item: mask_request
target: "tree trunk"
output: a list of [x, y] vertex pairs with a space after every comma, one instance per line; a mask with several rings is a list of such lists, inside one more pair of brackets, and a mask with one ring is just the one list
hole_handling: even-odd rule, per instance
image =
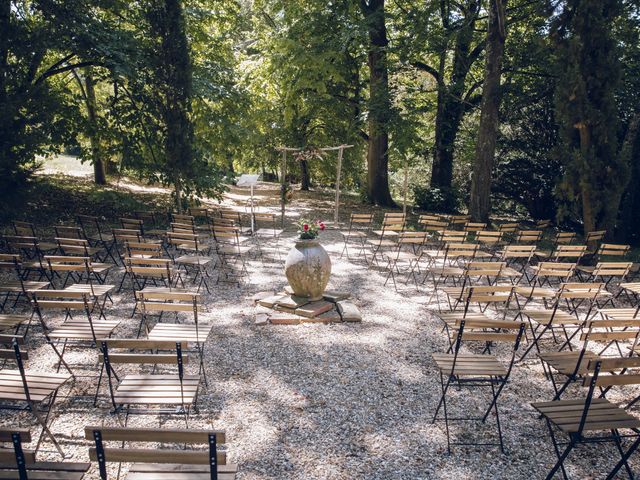
[[105, 166], [102, 157], [102, 151], [100, 143], [98, 122], [97, 103], [95, 94], [94, 83], [91, 66], [84, 68], [87, 113], [89, 124], [89, 128], [88, 132], [91, 145], [91, 156], [94, 169], [94, 182], [99, 185], [104, 185], [107, 183]]
[[[479, 52], [470, 53], [476, 21], [479, 13], [479, 0], [470, 0], [465, 5], [466, 15], [461, 27], [455, 29], [455, 41], [453, 51], [453, 63], [450, 80], [447, 85], [445, 78], [446, 70], [446, 61], [449, 51], [446, 46], [441, 53], [438, 72], [439, 76], [435, 125], [435, 133], [432, 168], [430, 185], [444, 190], [450, 190], [452, 186], [455, 142], [465, 111], [465, 104], [464, 100], [467, 76]], [[448, 21], [443, 20], [443, 27], [448, 29]], [[441, 14], [446, 15], [446, 11]]]
[[500, 85], [505, 41], [506, 37], [505, 20], [505, 9], [507, 0], [490, 0], [486, 61], [481, 108], [480, 123], [476, 147], [470, 199], [469, 212], [474, 221], [487, 222], [491, 208], [491, 177], [495, 152], [497, 132], [499, 123]]
[[161, 44], [163, 87], [165, 91], [164, 120], [166, 126], [165, 151], [166, 159], [175, 189], [175, 196], [178, 212], [182, 211], [184, 191], [183, 179], [193, 178], [193, 126], [190, 119], [192, 87], [192, 72], [186, 28], [181, 0], [165, 0], [159, 24], [159, 32], [162, 40]]
[[369, 131], [367, 160], [368, 176], [368, 198], [374, 204], [385, 206], [395, 206], [390, 193], [388, 178], [388, 129], [391, 107], [388, 82], [388, 71], [386, 49], [388, 44], [385, 21], [384, 0], [361, 0], [360, 5], [367, 24], [369, 37], [368, 63], [370, 78], [370, 91], [368, 121]]
[[304, 159], [300, 161], [301, 177], [301, 186], [300, 191], [310, 191], [310, 184], [309, 169], [308, 162]]

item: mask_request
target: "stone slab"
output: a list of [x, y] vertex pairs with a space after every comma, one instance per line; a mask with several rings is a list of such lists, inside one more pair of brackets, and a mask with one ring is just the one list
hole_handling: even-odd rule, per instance
[[351, 294], [348, 292], [341, 292], [330, 290], [324, 292], [323, 296], [324, 300], [334, 303], [351, 298]]
[[362, 321], [362, 316], [360, 310], [356, 306], [356, 305], [349, 301], [344, 300], [337, 303], [338, 312], [341, 316], [343, 321], [348, 322], [358, 322]]
[[276, 291], [261, 291], [251, 296], [250, 298], [254, 303], [258, 303], [261, 300], [275, 295]]
[[281, 312], [289, 313], [293, 314], [296, 312], [296, 308], [291, 308], [280, 304], [276, 304], [275, 306], [274, 304], [273, 310]]
[[342, 322], [340, 314], [334, 309], [317, 316], [313, 318], [304, 318], [302, 323], [338, 323]]
[[313, 302], [307, 304], [302, 307], [296, 309], [295, 313], [304, 317], [313, 318], [333, 309], [335, 304], [322, 300]]
[[275, 313], [270, 316], [270, 323], [278, 325], [287, 325], [298, 324], [302, 322], [302, 317], [294, 314], [285, 313], [281, 312], [282, 313]]
[[264, 313], [259, 313], [255, 315], [255, 320], [254, 322], [256, 326], [263, 326], [268, 324], [269, 322], [269, 315], [268, 315]]
[[291, 286], [288, 285], [284, 287], [284, 292], [290, 295], [294, 295], [294, 292]]
[[268, 314], [272, 313], [272, 309], [260, 305], [256, 305], [254, 309], [254, 313], [257, 314]]
[[284, 297], [284, 295], [272, 295], [274, 296], [267, 297], [262, 299], [258, 301], [258, 304], [265, 307], [272, 308], [276, 305], [278, 301], [282, 300]]
[[294, 309], [294, 310], [305, 305], [309, 303], [309, 298], [300, 297], [293, 295], [291, 295], [284, 298], [276, 303], [276, 307], [282, 306], [283, 307]]

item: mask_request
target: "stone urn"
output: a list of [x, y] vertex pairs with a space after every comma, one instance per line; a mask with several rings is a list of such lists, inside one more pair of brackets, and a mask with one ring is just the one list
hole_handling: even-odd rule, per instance
[[328, 283], [331, 271], [331, 262], [329, 256], [317, 239], [298, 239], [295, 244], [288, 253], [285, 264], [285, 274], [290, 285], [296, 296], [308, 298], [312, 301], [321, 300], [325, 289]]

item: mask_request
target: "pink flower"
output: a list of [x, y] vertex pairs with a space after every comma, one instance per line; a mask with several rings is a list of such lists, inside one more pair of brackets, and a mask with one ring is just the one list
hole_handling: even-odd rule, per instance
[[319, 226], [320, 230], [325, 230], [325, 224], [321, 222], [320, 221]]
[[303, 230], [306, 231], [310, 230], [309, 229], [309, 225], [308, 224], [304, 224], [303, 226]]

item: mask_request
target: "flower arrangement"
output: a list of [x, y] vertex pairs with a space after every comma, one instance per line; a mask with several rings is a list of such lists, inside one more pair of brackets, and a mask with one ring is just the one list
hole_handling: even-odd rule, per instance
[[317, 238], [320, 232], [325, 230], [326, 227], [324, 223], [318, 220], [312, 221], [306, 219], [302, 219], [297, 222], [299, 238], [305, 240], [313, 239]]

